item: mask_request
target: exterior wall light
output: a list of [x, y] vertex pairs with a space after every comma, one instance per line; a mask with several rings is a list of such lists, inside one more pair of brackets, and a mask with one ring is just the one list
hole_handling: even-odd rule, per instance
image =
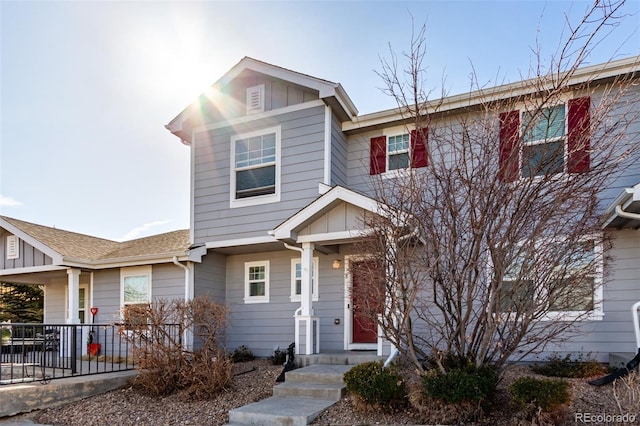
[[340, 269], [341, 267], [341, 261], [337, 259], [333, 261], [332, 266], [333, 269]]

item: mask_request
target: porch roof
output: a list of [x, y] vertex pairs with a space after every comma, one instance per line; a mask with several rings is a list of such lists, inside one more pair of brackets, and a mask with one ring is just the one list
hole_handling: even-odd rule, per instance
[[[278, 240], [286, 242], [301, 242], [302, 237], [298, 235], [301, 230], [343, 203], [357, 208], [364, 212], [382, 216], [389, 216], [390, 207], [358, 192], [339, 186], [334, 186], [329, 191], [322, 195], [268, 233]], [[360, 238], [367, 232], [363, 229], [347, 226], [343, 229], [333, 232], [327, 231], [317, 236], [317, 241], [339, 243]], [[354, 223], [354, 217], [345, 220], [345, 224]], [[344, 213], [353, 217], [355, 213], [352, 211]], [[310, 239], [308, 234], [303, 238]]]
[[623, 189], [606, 210], [604, 215], [605, 219], [603, 228], [632, 229], [640, 229], [640, 182], [631, 187]]
[[125, 260], [132, 261], [160, 257], [184, 256], [188, 254], [190, 246], [189, 230], [180, 230], [123, 242], [119, 242], [37, 224], [5, 216], [0, 216], [0, 226], [54, 259], [54, 265], [71, 264], [75, 266], [95, 267]]

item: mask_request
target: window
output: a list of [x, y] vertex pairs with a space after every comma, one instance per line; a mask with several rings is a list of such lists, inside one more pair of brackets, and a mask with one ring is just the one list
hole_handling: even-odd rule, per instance
[[428, 128], [422, 128], [417, 130], [413, 130], [408, 133], [399, 133], [371, 138], [370, 143], [370, 174], [372, 175], [388, 173], [395, 170], [402, 170], [410, 168], [415, 168], [426, 167], [428, 164], [427, 145], [428, 137]]
[[590, 106], [590, 97], [586, 97], [570, 99], [567, 103], [545, 108], [535, 112], [515, 110], [501, 113], [499, 117], [500, 128], [499, 133], [499, 178], [507, 183], [522, 178], [567, 173], [581, 173], [588, 172], [590, 168]]
[[19, 240], [17, 236], [13, 235], [8, 235], [6, 238], [6, 258], [9, 260], [14, 259], [18, 259], [20, 255], [19, 254]]
[[245, 295], [244, 299], [245, 303], [269, 303], [269, 261], [261, 261], [259, 262], [245, 262]]
[[409, 134], [401, 134], [403, 135], [389, 136], [387, 138], [388, 165], [387, 170], [394, 170], [408, 168], [409, 166]]
[[246, 89], [246, 111], [247, 115], [262, 112], [264, 112], [264, 100], [265, 88], [264, 84], [254, 86]]
[[151, 297], [151, 266], [146, 267], [124, 268], [121, 269], [121, 295], [122, 305], [139, 304], [149, 304]]
[[231, 181], [231, 207], [235, 207], [279, 201], [280, 168], [279, 164], [280, 142], [280, 127], [244, 134], [231, 137], [232, 169], [233, 173]]
[[[549, 241], [535, 245], [540, 253], [529, 260], [530, 266], [524, 263], [524, 256], [515, 260], [505, 274], [501, 285], [500, 312], [515, 312], [530, 309], [536, 299], [549, 304], [547, 319], [572, 318], [590, 312], [592, 320], [602, 316], [602, 287], [602, 271], [601, 246], [592, 240], [584, 240], [574, 248], [567, 248]], [[559, 261], [558, 253], [567, 252]]]
[[565, 105], [560, 105], [555, 107], [545, 108], [535, 116], [528, 112], [524, 112], [522, 118], [522, 177], [529, 177], [562, 173], [565, 168]]
[[[301, 301], [302, 272], [302, 265], [300, 259], [291, 259], [291, 301]], [[313, 257], [312, 284], [312, 297], [313, 301], [318, 301], [318, 257]]]

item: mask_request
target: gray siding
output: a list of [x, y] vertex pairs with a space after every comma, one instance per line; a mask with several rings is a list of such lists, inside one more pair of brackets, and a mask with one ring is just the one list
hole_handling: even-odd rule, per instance
[[66, 313], [65, 308], [66, 304], [65, 299], [65, 290], [66, 280], [62, 279], [56, 279], [58, 280], [53, 280], [44, 287], [44, 322], [52, 324], [64, 324], [66, 320]]
[[[294, 112], [277, 117], [277, 122], [268, 121], [198, 133], [192, 147], [195, 151], [194, 162], [192, 169], [195, 177], [194, 188], [194, 225], [195, 243], [211, 241], [261, 236], [295, 213], [318, 196], [318, 183], [323, 180], [324, 130], [324, 108], [321, 106]], [[230, 208], [230, 137], [234, 134], [281, 125], [281, 202], [246, 207]]]
[[0, 229], [0, 269], [10, 269], [49, 265], [53, 264], [51, 257], [48, 256], [23, 240], [19, 238], [19, 258], [15, 259], [7, 259], [6, 250], [6, 237], [12, 234], [3, 229]]
[[612, 352], [637, 352], [631, 312], [632, 305], [640, 300], [640, 269], [637, 264], [640, 257], [640, 230], [615, 231], [615, 239], [611, 253], [614, 258], [611, 264], [605, 279], [604, 294], [604, 318], [599, 321], [584, 321], [579, 328], [580, 334], [573, 336], [562, 344], [548, 347], [547, 352], [541, 355], [543, 359], [555, 351], [564, 354], [590, 353], [593, 357], [604, 362], [608, 362], [608, 354]]
[[117, 322], [121, 320], [120, 315], [120, 270], [116, 268], [113, 269], [94, 271], [93, 305], [99, 308], [99, 312], [96, 318], [96, 322], [103, 323], [113, 321]]
[[331, 185], [333, 186], [337, 185], [346, 186], [348, 182], [348, 177], [347, 146], [347, 136], [342, 132], [340, 120], [334, 115], [332, 115], [331, 132]]
[[183, 268], [171, 263], [172, 264], [163, 264], [153, 265], [152, 270], [152, 295], [153, 299], [185, 299], [185, 272]]
[[[291, 301], [291, 259], [299, 258], [299, 254], [291, 251], [285, 251], [246, 255], [228, 256], [227, 267], [227, 303], [230, 309], [230, 326], [228, 333], [227, 345], [231, 350], [245, 344], [256, 356], [272, 356], [274, 345], [285, 349], [294, 339], [294, 322], [293, 315], [300, 303]], [[315, 314], [321, 317], [321, 351], [343, 350], [343, 320], [339, 326], [334, 324], [334, 318], [342, 319], [344, 304], [344, 276], [342, 270], [333, 270], [330, 263], [341, 256], [325, 256], [316, 252], [319, 262], [319, 300], [313, 303]], [[270, 261], [270, 303], [245, 304], [243, 300], [244, 296], [244, 263], [254, 261], [266, 261]]]
[[217, 302], [222, 304], [226, 304], [225, 293], [226, 263], [226, 256], [209, 251], [202, 259], [202, 263], [196, 263], [194, 269], [194, 297], [206, 295], [210, 297]]

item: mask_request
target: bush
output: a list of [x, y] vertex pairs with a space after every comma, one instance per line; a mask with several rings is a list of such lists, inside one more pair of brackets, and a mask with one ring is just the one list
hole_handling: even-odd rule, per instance
[[286, 363], [287, 353], [285, 350], [275, 349], [273, 354], [270, 358], [272, 365], [282, 365]]
[[546, 379], [539, 379], [531, 377], [521, 377], [509, 386], [508, 390], [510, 394], [517, 403], [524, 405], [533, 405], [547, 412], [552, 411], [564, 404], [568, 403], [570, 398], [569, 388], [570, 384], [562, 380]]
[[404, 403], [406, 394], [404, 383], [401, 377], [397, 374], [393, 368], [384, 368], [382, 362], [367, 362], [354, 367], [343, 376], [347, 391], [355, 395], [367, 404], [374, 405], [398, 405]]
[[598, 361], [591, 359], [584, 360], [581, 354], [575, 360], [571, 360], [570, 353], [563, 358], [554, 354], [543, 364], [535, 365], [531, 366], [532, 371], [545, 376], [569, 378], [586, 378], [608, 373], [606, 367], [601, 364]]
[[231, 360], [235, 363], [251, 361], [255, 359], [254, 355], [245, 345], [241, 345], [241, 346], [235, 349], [231, 356]]
[[[129, 343], [132, 348], [132, 357], [139, 371], [134, 383], [147, 392], [157, 396], [169, 394], [179, 390], [186, 390], [186, 395], [199, 398], [207, 398], [214, 395], [229, 384], [232, 377], [231, 362], [220, 346], [218, 339], [225, 327], [226, 308], [204, 297], [198, 297], [188, 302], [177, 300], [158, 300], [149, 305], [131, 305], [127, 307], [127, 317], [145, 320], [136, 322], [134, 326], [127, 324], [122, 328], [122, 335]], [[196, 339], [199, 350], [190, 351], [183, 347], [182, 335], [184, 330], [190, 330]]]
[[452, 368], [446, 375], [437, 370], [430, 370], [423, 378], [423, 388], [426, 396], [440, 400], [447, 403], [474, 402], [481, 402], [491, 397], [494, 393], [496, 389], [498, 380], [498, 375], [494, 368], [486, 366], [477, 367], [473, 364], [469, 363], [465, 366], [459, 363], [457, 368]]

